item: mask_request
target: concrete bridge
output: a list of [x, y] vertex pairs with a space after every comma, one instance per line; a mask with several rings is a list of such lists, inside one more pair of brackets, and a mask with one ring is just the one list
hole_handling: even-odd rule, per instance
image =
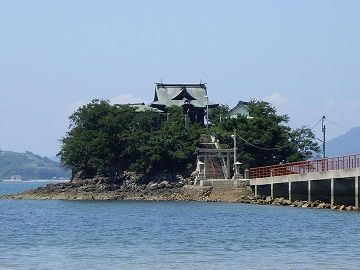
[[306, 200], [311, 201], [320, 200], [328, 203], [340, 205], [352, 205], [359, 208], [359, 188], [360, 166], [360, 154], [347, 156], [309, 161], [291, 163], [255, 168], [250, 169], [250, 184], [254, 191], [255, 195], [270, 196], [274, 198], [279, 197], [287, 198], [292, 201], [299, 200]]

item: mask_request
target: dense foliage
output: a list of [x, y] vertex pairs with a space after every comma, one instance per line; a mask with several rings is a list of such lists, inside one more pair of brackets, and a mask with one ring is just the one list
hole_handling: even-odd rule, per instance
[[225, 119], [227, 114], [230, 110], [228, 106], [226, 105], [220, 105], [212, 109], [211, 107], [209, 110], [209, 120], [213, 126], [217, 125], [224, 119]]
[[266, 102], [253, 100], [249, 104], [249, 113], [251, 117], [241, 117], [229, 119], [229, 118], [224, 119], [217, 125], [213, 125], [212, 132], [218, 137], [220, 142], [226, 147], [233, 147], [233, 141], [230, 135], [236, 132], [237, 136], [238, 160], [242, 162], [245, 167], [263, 166], [309, 159], [318, 153], [320, 149], [315, 139], [315, 135], [309, 128], [305, 127], [293, 130], [287, 125], [289, 120], [288, 115], [278, 115], [275, 108]]
[[125, 105], [111, 105], [106, 101], [94, 99], [91, 103], [80, 108], [70, 117], [71, 129], [62, 140], [62, 148], [59, 155], [63, 164], [72, 169], [74, 175], [80, 171], [83, 177], [92, 177], [97, 174], [105, 176], [115, 176], [127, 169], [145, 174], [172, 173], [189, 174], [194, 167], [195, 149], [202, 130], [199, 125], [190, 125], [189, 129], [184, 128], [183, 116], [181, 108], [170, 108], [169, 113], [169, 120], [166, 122], [166, 115], [150, 112], [136, 113], [135, 108]]
[[92, 102], [78, 109], [70, 118], [70, 130], [62, 140], [62, 147], [59, 155], [63, 164], [72, 169], [73, 174], [81, 172], [83, 177], [92, 177], [96, 175], [111, 176], [119, 175], [125, 170], [135, 171], [143, 174], [174, 173], [189, 175], [194, 168], [196, 162], [195, 149], [199, 143], [200, 135], [206, 133], [215, 134], [224, 147], [233, 147], [233, 141], [231, 135], [235, 130], [238, 135], [238, 145], [239, 159], [246, 167], [273, 164], [286, 161], [295, 161], [311, 158], [319, 149], [311, 130], [305, 127], [292, 131], [287, 124], [289, 118], [285, 115], [277, 115], [276, 110], [268, 103], [260, 101], [252, 101], [249, 105], [251, 119], [240, 117], [233, 119], [224, 118], [229, 107], [222, 106], [209, 112], [213, 124], [210, 130], [197, 124], [191, 124], [186, 130], [184, 122], [184, 116], [181, 108], [173, 107], [168, 110], [169, 118], [165, 115], [149, 111], [138, 114], [133, 107], [126, 105], [111, 105], [105, 100], [93, 100]]

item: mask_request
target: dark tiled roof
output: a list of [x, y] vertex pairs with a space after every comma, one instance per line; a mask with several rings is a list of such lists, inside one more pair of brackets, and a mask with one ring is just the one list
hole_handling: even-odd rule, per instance
[[[151, 105], [155, 107], [161, 106], [166, 107], [175, 105], [176, 106], [182, 106], [185, 104], [190, 104], [197, 108], [206, 108], [207, 102], [206, 96], [207, 92], [205, 84], [167, 84], [157, 83], [155, 89], [155, 95], [154, 100]], [[216, 104], [209, 102], [209, 107], [218, 106]]]

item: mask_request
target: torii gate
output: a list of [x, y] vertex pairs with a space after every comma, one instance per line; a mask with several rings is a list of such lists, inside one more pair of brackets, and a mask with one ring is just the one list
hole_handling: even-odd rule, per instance
[[200, 175], [202, 174], [202, 175], [206, 180], [206, 171], [208, 167], [208, 160], [210, 157], [214, 157], [221, 158], [223, 164], [222, 169], [224, 173], [224, 175], [226, 179], [230, 179], [231, 177], [231, 160], [233, 159], [234, 155], [234, 150], [233, 148], [229, 149], [222, 149], [200, 148], [196, 148], [197, 154], [197, 161], [198, 167], [197, 169]]

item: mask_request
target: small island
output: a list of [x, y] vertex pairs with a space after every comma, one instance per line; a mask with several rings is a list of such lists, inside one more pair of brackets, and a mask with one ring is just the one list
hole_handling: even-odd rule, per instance
[[[245, 183], [233, 189], [225, 189], [210, 187], [201, 187], [196, 185], [199, 178], [218, 179], [242, 178], [244, 170], [253, 167], [311, 159], [320, 149], [310, 128], [304, 126], [297, 129], [291, 129], [288, 124], [290, 118], [286, 115], [278, 115], [276, 109], [266, 102], [257, 100], [246, 102], [240, 101], [232, 110], [226, 105], [220, 105], [209, 101], [206, 84], [168, 84], [158, 83], [155, 88], [154, 101], [148, 105], [144, 103], [130, 104], [111, 104], [105, 100], [94, 100], [90, 103], [81, 107], [70, 116], [70, 130], [61, 140], [62, 146], [58, 155], [63, 165], [72, 171], [71, 182], [54, 184], [19, 194], [3, 196], [7, 198], [30, 199], [106, 200], [196, 200], [201, 201], [256, 202], [261, 203], [266, 198], [254, 198], [252, 189]], [[234, 142], [232, 137], [234, 133], [240, 135], [241, 141], [235, 148], [236, 156], [232, 150], [231, 160], [218, 157], [199, 157], [198, 147], [211, 148], [234, 149]], [[207, 174], [199, 175], [198, 165], [205, 163]], [[234, 170], [234, 163], [238, 163], [238, 176]]]

